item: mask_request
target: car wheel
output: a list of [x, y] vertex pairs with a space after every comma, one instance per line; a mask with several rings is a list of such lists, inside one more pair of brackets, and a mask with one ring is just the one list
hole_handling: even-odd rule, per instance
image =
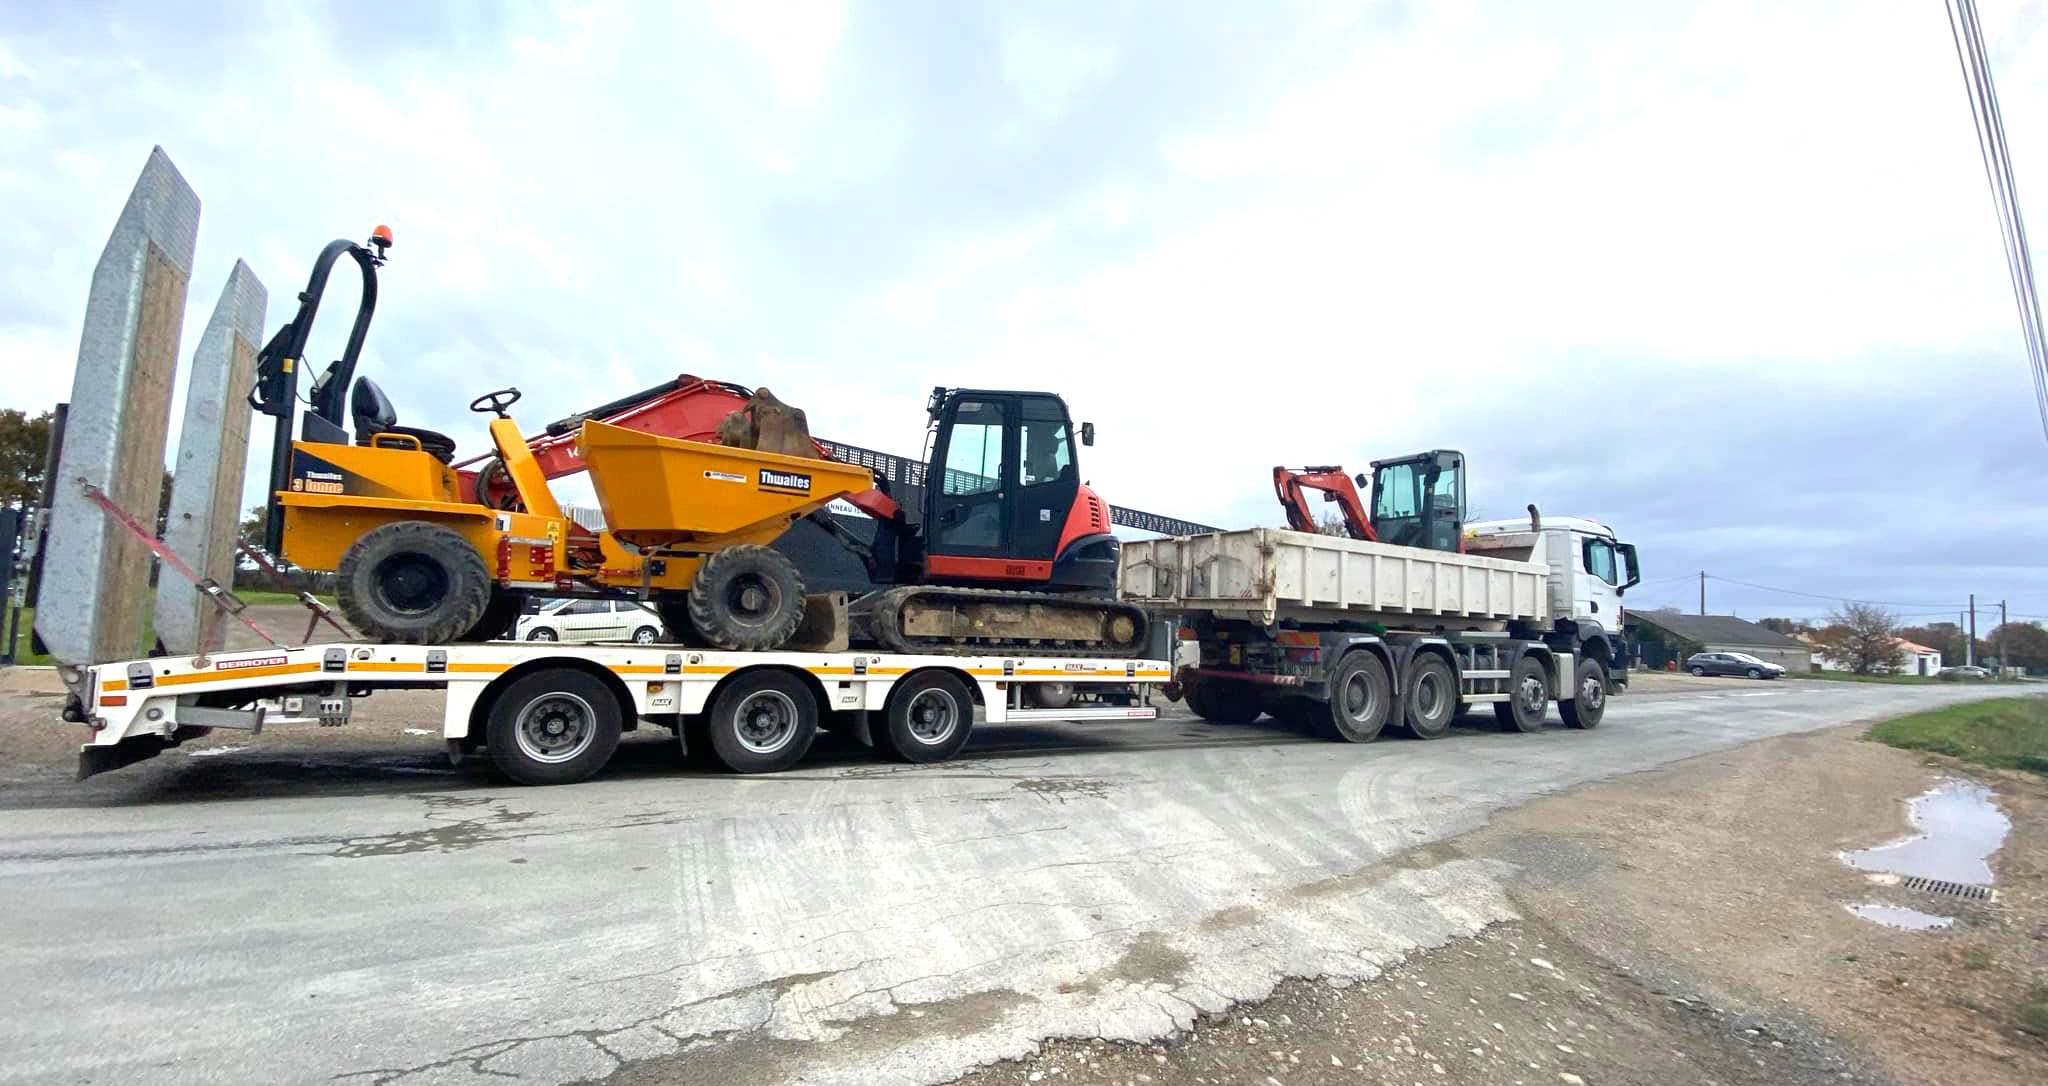
[[1761, 669], [1751, 668], [1747, 672], [1747, 677], [1752, 680], [1759, 680], [1763, 678], [1764, 674]]
[[1696, 677], [1705, 677], [1707, 673], [1704, 667], [1695, 665], [1689, 669], [1691, 674]]
[[658, 637], [658, 632], [654, 627], [648, 626], [636, 628], [631, 637], [632, 644], [652, 644], [656, 642]]
[[545, 627], [540, 627], [531, 631], [526, 638], [530, 641], [553, 642], [558, 640], [558, 636], [552, 629]]

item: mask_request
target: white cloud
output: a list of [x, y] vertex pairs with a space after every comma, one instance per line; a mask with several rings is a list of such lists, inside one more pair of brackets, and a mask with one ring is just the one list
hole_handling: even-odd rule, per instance
[[715, 0], [711, 7], [718, 22], [765, 65], [777, 90], [791, 103], [808, 106], [818, 99], [847, 17], [841, 0]]
[[1054, 120], [1066, 114], [1075, 97], [1103, 79], [1115, 67], [1116, 51], [1112, 46], [1057, 31], [1039, 23], [1024, 23], [1006, 31], [1001, 40], [1000, 59], [1002, 76], [1026, 112], [1039, 122]]

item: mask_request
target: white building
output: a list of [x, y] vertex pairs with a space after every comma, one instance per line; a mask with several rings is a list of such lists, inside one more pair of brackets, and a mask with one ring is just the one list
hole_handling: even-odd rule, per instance
[[[1933, 677], [1941, 671], [1943, 664], [1941, 651], [1900, 638], [1895, 640], [1903, 654], [1900, 666], [1892, 671], [1896, 674]], [[1837, 671], [1854, 670], [1847, 662], [1837, 660], [1816, 646], [1813, 658], [1820, 670]]]

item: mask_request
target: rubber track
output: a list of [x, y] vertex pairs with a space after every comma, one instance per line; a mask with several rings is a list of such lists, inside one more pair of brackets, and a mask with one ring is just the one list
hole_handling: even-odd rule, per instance
[[[923, 586], [903, 586], [882, 591], [867, 613], [867, 632], [886, 650], [902, 653], [1072, 655], [1094, 657], [1131, 657], [1141, 652], [1146, 644], [1151, 615], [1139, 606], [1118, 601], [1026, 591]], [[1060, 639], [934, 638], [906, 636], [902, 628], [902, 608], [912, 600], [939, 596], [957, 600], [1041, 605], [1108, 615], [1121, 613], [1131, 617], [1135, 633], [1130, 642], [1118, 645]]]

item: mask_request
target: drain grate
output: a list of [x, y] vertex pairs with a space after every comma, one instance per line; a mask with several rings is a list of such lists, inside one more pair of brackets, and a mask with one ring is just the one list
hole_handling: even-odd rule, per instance
[[1994, 897], [1994, 890], [1986, 886], [1967, 884], [1918, 876], [1910, 876], [1903, 879], [1902, 886], [1909, 890], [1941, 895], [1975, 901], [1991, 901]]

